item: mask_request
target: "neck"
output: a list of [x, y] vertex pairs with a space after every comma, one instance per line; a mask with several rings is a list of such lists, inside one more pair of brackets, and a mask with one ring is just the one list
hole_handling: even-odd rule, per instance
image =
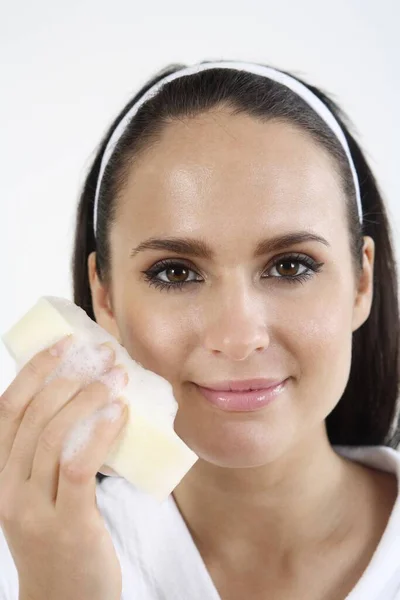
[[345, 535], [352, 522], [348, 514], [349, 500], [361, 475], [356, 466], [338, 455], [331, 446], [324, 427], [273, 462], [259, 467], [237, 469], [220, 467], [199, 459], [174, 492], [175, 501], [198, 547], [202, 554], [219, 555], [238, 550], [244, 553], [250, 549], [262, 552], [264, 559], [300, 552], [306, 548], [317, 547], [329, 540]]

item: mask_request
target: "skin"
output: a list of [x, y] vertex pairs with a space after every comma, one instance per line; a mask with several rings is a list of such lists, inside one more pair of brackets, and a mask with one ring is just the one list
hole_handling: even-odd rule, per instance
[[[329, 444], [324, 421], [339, 401], [350, 375], [352, 335], [369, 317], [373, 295], [374, 240], [364, 237], [362, 274], [356, 277], [351, 259], [343, 192], [331, 157], [306, 134], [285, 122], [262, 123], [247, 115], [232, 116], [223, 108], [191, 119], [169, 123], [157, 145], [137, 160], [119, 197], [116, 222], [111, 231], [112, 285], [102, 285], [95, 272], [95, 252], [89, 256], [88, 268], [96, 321], [119, 340], [135, 360], [171, 382], [179, 407], [174, 429], [201, 458], [174, 491], [175, 500], [222, 598], [268, 598], [299, 598], [299, 589], [308, 589], [307, 598], [320, 597], [323, 582], [324, 598], [339, 598], [350, 590], [365, 569], [385, 527], [396, 496], [395, 478], [340, 457]], [[229, 413], [210, 406], [192, 384], [250, 377], [289, 378], [283, 393], [266, 408], [250, 413]], [[162, 250], [146, 250], [130, 258], [131, 249], [152, 236], [201, 238], [216, 253], [213, 260]], [[202, 279], [180, 290], [163, 291], [149, 285], [142, 273], [161, 259], [175, 259], [191, 270], [178, 279]], [[304, 242], [255, 258], [256, 242], [280, 234], [306, 230], [320, 235], [329, 243]], [[308, 256], [324, 265], [301, 284], [282, 280], [288, 272], [293, 277], [308, 269], [298, 262], [292, 271], [273, 262], [280, 256], [295, 253]], [[170, 270], [157, 275], [158, 279], [175, 281]]]

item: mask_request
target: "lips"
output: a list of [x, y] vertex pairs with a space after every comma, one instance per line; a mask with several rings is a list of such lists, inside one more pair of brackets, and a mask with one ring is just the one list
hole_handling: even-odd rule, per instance
[[232, 392], [241, 391], [245, 392], [249, 391], [267, 389], [275, 386], [282, 382], [285, 377], [272, 379], [270, 378], [256, 378], [244, 380], [235, 380], [196, 384], [202, 387], [210, 390], [219, 391]]
[[249, 391], [235, 391], [217, 390], [195, 385], [202, 396], [211, 404], [224, 411], [237, 412], [254, 411], [259, 410], [267, 406], [273, 401], [285, 390], [288, 378], [266, 388]]

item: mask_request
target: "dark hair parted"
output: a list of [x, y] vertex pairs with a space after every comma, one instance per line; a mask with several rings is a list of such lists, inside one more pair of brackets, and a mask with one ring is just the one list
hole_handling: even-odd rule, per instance
[[157, 74], [134, 96], [111, 125], [101, 143], [85, 181], [78, 206], [72, 264], [74, 300], [94, 320], [87, 268], [87, 259], [92, 250], [97, 252], [96, 268], [101, 281], [107, 285], [111, 280], [109, 232], [116, 215], [116, 200], [136, 157], [156, 143], [165, 126], [176, 119], [189, 118], [211, 109], [228, 108], [232, 115], [244, 113], [265, 122], [275, 120], [290, 123], [307, 132], [332, 158], [345, 192], [347, 223], [355, 276], [359, 275], [362, 262], [363, 236], [371, 236], [375, 241], [374, 296], [370, 314], [366, 322], [353, 334], [351, 370], [346, 388], [339, 402], [326, 420], [328, 436], [332, 445], [385, 445], [396, 448], [400, 442], [400, 433], [397, 411], [400, 374], [399, 349], [399, 317], [397, 268], [387, 211], [375, 178], [359, 145], [352, 134], [348, 118], [335, 101], [319, 89], [287, 72], [308, 87], [332, 112], [341, 126], [348, 143], [358, 176], [363, 208], [363, 225], [360, 224], [356, 205], [354, 184], [346, 155], [335, 135], [325, 123], [302, 98], [283, 85], [259, 75], [232, 69], [212, 69], [180, 78], [164, 85], [158, 94], [142, 105], [128, 126], [109, 162], [104, 174], [99, 201], [96, 241], [93, 232], [93, 213], [95, 192], [102, 156], [110, 136], [121, 119], [152, 85], [167, 75], [185, 67], [173, 64]]

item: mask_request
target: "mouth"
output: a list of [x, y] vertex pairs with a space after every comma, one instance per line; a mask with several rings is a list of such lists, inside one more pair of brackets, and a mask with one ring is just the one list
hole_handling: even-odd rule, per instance
[[250, 391], [263, 389], [267, 389], [283, 381], [283, 377], [278, 378], [257, 378], [242, 380], [229, 380], [210, 383], [198, 383], [199, 386], [218, 391]]
[[[238, 412], [254, 411], [259, 410], [265, 407], [275, 400], [286, 388], [287, 382], [289, 378], [275, 382], [265, 387], [259, 387], [255, 389], [228, 390], [224, 389], [220, 390], [194, 384], [202, 396], [210, 403], [220, 409], [225, 411]], [[241, 385], [249, 385], [248, 383], [240, 382]], [[257, 384], [252, 384], [261, 386], [260, 380]], [[227, 386], [226, 381], [225, 384], [219, 384]]]

